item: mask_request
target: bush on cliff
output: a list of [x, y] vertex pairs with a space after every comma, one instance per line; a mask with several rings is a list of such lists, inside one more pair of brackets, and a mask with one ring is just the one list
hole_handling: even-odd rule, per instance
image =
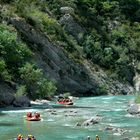
[[21, 78], [22, 80], [23, 78], [24, 83], [27, 87], [27, 91], [28, 91], [30, 97], [34, 99], [36, 98], [40, 98], [51, 97], [56, 92], [56, 88], [55, 83], [51, 81], [46, 78], [43, 78], [43, 74], [42, 70], [38, 68], [33, 64], [27, 62], [24, 66], [19, 69], [20, 74]]
[[[27, 89], [26, 89], [28, 93], [32, 95], [31, 97], [35, 99], [38, 94], [40, 96], [38, 97], [43, 97], [49, 95], [49, 96], [55, 93], [55, 90], [53, 89], [56, 89], [55, 85], [50, 80], [46, 80], [45, 83], [44, 88], [47, 90], [41, 91], [40, 90], [40, 86], [42, 86], [43, 85], [39, 85], [38, 82], [44, 83], [43, 74], [42, 70], [36, 67], [35, 64], [31, 64], [26, 62], [31, 61], [31, 56], [33, 55], [32, 51], [28, 48], [26, 44], [25, 44], [18, 38], [16, 30], [12, 26], [8, 26], [4, 24], [0, 24], [0, 76], [4, 81], [13, 82], [11, 81], [18, 82], [25, 85]], [[22, 93], [24, 89], [23, 86], [19, 86], [21, 87], [17, 88], [17, 94], [18, 94]]]

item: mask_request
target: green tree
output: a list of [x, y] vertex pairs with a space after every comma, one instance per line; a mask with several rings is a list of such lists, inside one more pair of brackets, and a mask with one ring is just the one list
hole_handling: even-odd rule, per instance
[[4, 61], [7, 69], [9, 69], [9, 71], [12, 75], [16, 75], [14, 74], [18, 73], [18, 67], [21, 67], [24, 63], [25, 62], [28, 60], [32, 53], [31, 52], [27, 47], [25, 43], [24, 45], [23, 43], [19, 41], [18, 43], [17, 39], [17, 35], [16, 30], [12, 27], [6, 26], [8, 25], [0, 24], [0, 55], [1, 57]]
[[38, 97], [45, 98], [46, 97], [50, 97], [55, 94], [57, 88], [56, 87], [54, 82], [49, 80], [45, 78], [42, 79], [42, 80], [38, 82], [39, 89], [38, 87], [37, 93]]
[[12, 78], [12, 76], [11, 76], [6, 68], [6, 64], [4, 60], [2, 58], [0, 61], [0, 76], [1, 76], [3, 80], [10, 82]]
[[120, 7], [122, 11], [126, 16], [128, 18], [132, 20], [133, 21], [134, 21], [138, 18], [135, 17], [136, 12], [139, 10], [140, 5], [140, 1], [138, 0], [118, 0], [120, 5]]
[[30, 97], [34, 99], [39, 98], [51, 97], [51, 96], [55, 94], [56, 88], [55, 83], [45, 78], [43, 78], [43, 74], [42, 70], [38, 68], [33, 64], [31, 64], [27, 62], [24, 66], [19, 69], [21, 76], [22, 80], [23, 79]]
[[19, 69], [19, 73], [21, 74], [21, 78], [24, 80], [27, 85], [31, 85], [37, 83], [37, 81], [39, 81], [43, 75], [43, 73], [41, 69], [39, 69], [33, 64], [27, 62], [24, 66]]
[[21, 85], [17, 87], [16, 94], [15, 95], [16, 97], [21, 96], [26, 94], [26, 86], [25, 85]]

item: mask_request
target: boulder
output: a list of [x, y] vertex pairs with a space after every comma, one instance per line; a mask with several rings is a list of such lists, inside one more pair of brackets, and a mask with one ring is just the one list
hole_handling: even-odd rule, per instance
[[75, 125], [75, 127], [80, 126], [81, 126], [81, 123], [77, 122]]
[[27, 107], [31, 106], [30, 101], [27, 97], [28, 96], [21, 95], [23, 96], [20, 96], [16, 97], [14, 103], [13, 101], [13, 106], [18, 107]]
[[105, 129], [105, 130], [114, 132], [116, 135], [116, 133], [120, 135], [122, 135], [128, 131], [122, 128], [118, 128], [111, 126], [107, 126]]
[[9, 86], [5, 83], [4, 82], [0, 82], [0, 106], [7, 105], [11, 105], [13, 102], [15, 98], [14, 95], [15, 91]]
[[100, 120], [99, 118], [91, 118], [87, 120], [82, 123], [82, 126], [90, 126], [96, 124], [98, 124]]
[[70, 7], [61, 7], [60, 10], [61, 13], [64, 14], [73, 14], [74, 13], [74, 9]]
[[131, 103], [127, 111], [131, 114], [134, 114], [132, 115], [136, 114], [140, 114], [140, 104], [137, 104], [133, 103], [132, 105]]

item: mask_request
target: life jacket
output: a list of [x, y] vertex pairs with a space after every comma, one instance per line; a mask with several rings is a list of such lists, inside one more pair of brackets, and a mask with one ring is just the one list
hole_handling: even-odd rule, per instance
[[38, 113], [36, 113], [34, 114], [35, 118], [39, 118], [40, 116], [40, 114]]
[[26, 116], [31, 118], [32, 117], [32, 113], [30, 112], [29, 111], [26, 115]]
[[22, 140], [22, 138], [21, 137], [17, 137], [17, 139], [15, 140]]

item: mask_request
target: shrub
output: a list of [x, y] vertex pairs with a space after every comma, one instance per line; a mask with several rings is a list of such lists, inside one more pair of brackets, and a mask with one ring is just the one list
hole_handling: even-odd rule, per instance
[[12, 27], [6, 26], [8, 25], [0, 24], [0, 55], [1, 57], [4, 61], [6, 65], [6, 68], [9, 69], [10, 69], [10, 73], [13, 75], [15, 75], [15, 73], [18, 73], [18, 67], [22, 66], [24, 62], [26, 62], [28, 60], [32, 53], [31, 52], [27, 47], [25, 43], [24, 45], [23, 43], [19, 41], [18, 43], [17, 39], [17, 35], [16, 30]]
[[99, 95], [107, 95], [108, 92], [107, 87], [106, 85], [100, 85], [97, 89], [96, 94]]
[[37, 68], [34, 64], [31, 64], [27, 62], [24, 66], [19, 69], [19, 74], [20, 72], [21, 77], [25, 82], [27, 85], [31, 85], [37, 83], [37, 81], [39, 81], [43, 75], [42, 70]]
[[11, 81], [11, 75], [9, 74], [7, 68], [6, 70], [6, 65], [4, 60], [2, 58], [0, 61], [0, 75], [3, 79], [3, 80], [7, 81]]
[[0, 61], [0, 73], [1, 73], [5, 70], [6, 66], [5, 62], [2, 58]]
[[21, 96], [25, 94], [26, 94], [26, 86], [24, 85], [20, 85], [19, 87], [18, 85], [15, 95], [16, 97]]
[[41, 98], [40, 97], [42, 98], [49, 97], [50, 97], [55, 94], [57, 88], [56, 87], [54, 82], [49, 80], [45, 78], [41, 79], [38, 83], [37, 97]]
[[45, 78], [43, 78], [43, 73], [41, 69], [37, 68], [34, 64], [26, 63], [24, 66], [19, 69], [21, 76], [21, 77], [24, 81], [25, 85], [26, 83], [27, 91], [29, 92], [29, 96], [34, 99], [39, 98], [51, 97], [51, 96], [55, 94], [56, 88], [55, 83], [52, 81]]

